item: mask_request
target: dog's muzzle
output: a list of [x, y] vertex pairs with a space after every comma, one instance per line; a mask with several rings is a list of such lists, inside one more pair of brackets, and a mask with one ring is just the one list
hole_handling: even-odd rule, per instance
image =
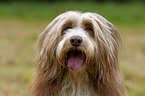
[[70, 69], [74, 70], [74, 71], [80, 68], [82, 67], [80, 66], [82, 66], [85, 59], [85, 55], [84, 52], [83, 52], [77, 47], [81, 46], [81, 45], [83, 41], [83, 39], [79, 36], [73, 36], [70, 38], [70, 42], [73, 48], [74, 49], [69, 50], [67, 53], [67, 63], [68, 63], [67, 67]]

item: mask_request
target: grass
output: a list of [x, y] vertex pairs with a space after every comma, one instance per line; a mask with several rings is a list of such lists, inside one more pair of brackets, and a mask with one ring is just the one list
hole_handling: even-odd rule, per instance
[[128, 95], [131, 96], [144, 96], [144, 92], [145, 88], [144, 83], [145, 85], [145, 69], [144, 71], [145, 65], [145, 59], [144, 61], [145, 53], [145, 31], [144, 33], [145, 27], [121, 27], [123, 26], [117, 28], [119, 29], [122, 39], [122, 48], [120, 58], [120, 67], [122, 72], [123, 72], [125, 80], [126, 87], [128, 91]]
[[36, 66], [33, 62], [35, 55], [34, 49], [35, 43], [37, 39], [38, 34], [40, 34], [50, 21], [56, 16], [62, 12], [64, 12], [67, 10], [81, 10], [86, 11], [97, 12], [102, 15], [110, 21], [114, 23], [119, 31], [122, 38], [122, 48], [120, 56], [120, 67], [121, 71], [124, 76], [126, 88], [127, 88], [127, 92], [129, 96], [144, 96], [145, 84], [145, 59], [144, 61], [145, 55], [145, 22], [144, 24], [145, 18], [145, 14], [143, 11], [143, 5], [139, 6], [139, 4], [135, 5], [136, 4], [129, 5], [127, 4], [123, 5], [117, 4], [119, 5], [113, 4], [99, 4], [91, 3], [87, 4], [87, 3], [80, 4], [74, 3], [69, 5], [65, 3], [63, 4], [40, 4], [20, 3], [2, 4], [1, 2], [0, 7], [0, 64], [0, 96], [27, 96], [29, 89], [30, 84], [34, 74]]
[[144, 10], [145, 8], [144, 4], [140, 3], [127, 4], [123, 4], [105, 3], [105, 4], [90, 2], [83, 2], [77, 3], [71, 2], [64, 2], [62, 3], [34, 3], [36, 4], [30, 3], [11, 3], [9, 4], [5, 3], [1, 3], [0, 6], [0, 18], [13, 18], [28, 19], [33, 20], [31, 19], [38, 20], [44, 20], [48, 19], [51, 20], [63, 12], [70, 10], [76, 10], [86, 12], [96, 12], [107, 18], [112, 22], [114, 23], [125, 24], [145, 24], [145, 14]]

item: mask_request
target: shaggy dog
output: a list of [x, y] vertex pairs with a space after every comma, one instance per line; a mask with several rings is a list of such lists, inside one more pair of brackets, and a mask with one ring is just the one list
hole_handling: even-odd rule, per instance
[[113, 24], [112, 24], [100, 15], [93, 13], [83, 13], [75, 11], [69, 11], [62, 14], [55, 18], [38, 37], [37, 46], [38, 50], [37, 55], [37, 64], [38, 64], [36, 77], [33, 83], [32, 94], [31, 96], [124, 96], [126, 95], [124, 86], [122, 82], [119, 70], [118, 58], [118, 54], [120, 47], [120, 37]]

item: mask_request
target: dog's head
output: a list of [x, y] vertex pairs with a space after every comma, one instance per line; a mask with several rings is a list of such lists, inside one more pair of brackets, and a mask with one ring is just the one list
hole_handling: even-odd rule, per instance
[[[110, 64], [116, 64], [118, 57], [118, 52], [120, 45], [120, 40], [119, 35], [115, 28], [111, 23], [101, 16], [97, 14], [93, 13], [82, 13], [74, 11], [69, 11], [67, 12], [62, 14], [55, 18], [46, 28], [43, 33], [41, 33], [38, 39], [39, 50], [38, 51], [38, 57], [41, 68], [44, 67], [49, 66], [46, 64], [53, 64], [50, 66], [60, 66], [67, 69], [68, 68], [72, 70], [77, 70], [83, 68], [94, 67], [94, 64], [98, 63], [95, 68], [98, 69], [98, 67], [103, 67], [103, 69], [105, 69], [104, 67], [110, 66], [110, 68], [116, 68], [117, 65], [109, 65]], [[104, 64], [108, 64], [108, 65], [104, 65]]]
[[62, 14], [55, 18], [38, 37], [37, 46], [38, 49], [37, 60], [38, 65], [37, 74], [34, 84], [34, 94], [56, 94], [60, 87], [65, 82], [64, 78], [70, 78], [75, 75], [75, 77], [71, 79], [75, 81], [79, 77], [75, 74], [84, 73], [78, 76], [81, 78], [85, 78], [88, 82], [89, 86], [94, 90], [94, 94], [99, 94], [99, 96], [124, 96], [124, 92], [124, 88], [122, 84], [119, 72], [118, 59], [118, 53], [120, 46], [120, 39], [119, 35], [114, 26], [114, 25], [101, 16], [95, 13], [84, 13], [73, 11], [69, 11]]

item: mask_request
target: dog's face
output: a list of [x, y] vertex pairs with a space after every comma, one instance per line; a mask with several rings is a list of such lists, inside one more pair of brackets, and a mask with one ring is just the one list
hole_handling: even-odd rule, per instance
[[64, 13], [55, 18], [47, 27], [44, 31], [39, 37], [39, 43], [38, 41], [40, 48], [40, 57], [38, 58], [44, 58], [50, 62], [55, 62], [64, 67], [73, 70], [77, 70], [91, 65], [89, 64], [96, 64], [96, 62], [107, 61], [108, 58], [109, 62], [114, 62], [117, 57], [120, 44], [119, 41], [120, 39], [118, 33], [115, 28], [111, 23], [101, 16], [97, 14], [93, 13], [82, 13], [73, 11], [69, 11], [69, 12]]
[[97, 49], [97, 45], [95, 41], [94, 42], [95, 36], [93, 25], [91, 22], [91, 16], [90, 18], [89, 14], [83, 14], [73, 13], [69, 13], [66, 19], [66, 21], [64, 21], [63, 27], [61, 33], [61, 40], [58, 45], [57, 48], [57, 55], [62, 61], [66, 61], [64, 62], [67, 67], [73, 70], [76, 70], [80, 68], [86, 63], [88, 59], [91, 59], [91, 56], [94, 56], [94, 54]]

